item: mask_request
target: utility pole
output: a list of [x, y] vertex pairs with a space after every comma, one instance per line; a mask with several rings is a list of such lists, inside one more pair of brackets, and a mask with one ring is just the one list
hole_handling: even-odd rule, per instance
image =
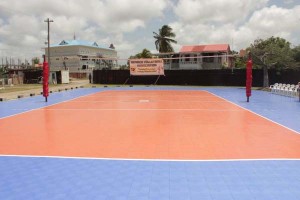
[[48, 30], [47, 43], [48, 41], [48, 63], [45, 62], [45, 59], [46, 55], [44, 55], [43, 72], [43, 96], [45, 97], [45, 101], [47, 102], [47, 98], [49, 94], [49, 84], [48, 86], [49, 78], [50, 61], [50, 22], [53, 22], [53, 20], [50, 20], [48, 17], [47, 20], [44, 21], [47, 22]]
[[53, 20], [51, 20], [48, 18], [43, 22], [47, 22], [48, 30], [47, 42], [48, 44], [48, 56], [47, 54], [48, 58], [48, 65], [50, 69], [50, 22], [53, 22]]

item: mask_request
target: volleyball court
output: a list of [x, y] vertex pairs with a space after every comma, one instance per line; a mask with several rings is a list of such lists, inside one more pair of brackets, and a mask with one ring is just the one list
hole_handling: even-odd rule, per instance
[[[138, 86], [128, 87], [89, 88], [51, 94], [46, 102], [39, 96], [13, 102], [4, 102], [0, 107], [5, 113], [0, 120], [0, 186], [0, 199], [7, 199], [216, 199], [297, 199], [300, 195], [300, 141], [298, 117], [299, 105], [297, 101], [261, 91], [254, 91], [250, 102], [246, 102], [244, 89], [236, 88], [217, 88], [160, 86], [150, 87]], [[280, 108], [277, 105], [283, 101], [288, 102]]]

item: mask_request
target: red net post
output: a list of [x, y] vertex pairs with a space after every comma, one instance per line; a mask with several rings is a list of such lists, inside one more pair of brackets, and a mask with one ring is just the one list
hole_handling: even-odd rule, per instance
[[249, 102], [249, 98], [251, 95], [252, 79], [252, 68], [253, 64], [250, 52], [249, 55], [249, 56], [246, 67], [246, 92], [247, 102]]
[[47, 98], [49, 95], [49, 82], [48, 84], [49, 80], [49, 67], [47, 62], [45, 61], [44, 60], [43, 67], [43, 96], [45, 97], [45, 101], [47, 102]]

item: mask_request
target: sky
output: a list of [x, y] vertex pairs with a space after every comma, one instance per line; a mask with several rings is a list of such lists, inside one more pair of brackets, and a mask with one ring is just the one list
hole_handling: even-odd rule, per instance
[[54, 21], [50, 25], [50, 44], [56, 44], [64, 40], [72, 40], [75, 32], [76, 39], [97, 42], [100, 46], [107, 47], [113, 42], [120, 59], [125, 59], [140, 52], [145, 48], [149, 49], [152, 53], [157, 53], [154, 43], [153, 32], [157, 32], [164, 25], [170, 25], [176, 35], [177, 44], [173, 46], [177, 53], [182, 45], [217, 44], [230, 44], [231, 48], [236, 51], [246, 48], [256, 39], [265, 39], [272, 36], [282, 37], [291, 42], [293, 46], [300, 45], [300, 0], [170, 0], [54, 0], [0, 0], [0, 59], [7, 56], [12, 58], [29, 59], [33, 57], [41, 57], [44, 52], [45, 44], [47, 37], [47, 23], [43, 22], [48, 18]]

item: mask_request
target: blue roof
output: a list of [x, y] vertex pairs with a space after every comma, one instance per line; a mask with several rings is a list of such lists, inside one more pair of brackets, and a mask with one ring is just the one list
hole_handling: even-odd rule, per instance
[[62, 41], [58, 44], [51, 45], [51, 47], [68, 46], [85, 46], [97, 48], [112, 50], [113, 50], [115, 49], [106, 48], [108, 47], [99, 46], [96, 42], [92, 42], [83, 40], [64, 40]]

